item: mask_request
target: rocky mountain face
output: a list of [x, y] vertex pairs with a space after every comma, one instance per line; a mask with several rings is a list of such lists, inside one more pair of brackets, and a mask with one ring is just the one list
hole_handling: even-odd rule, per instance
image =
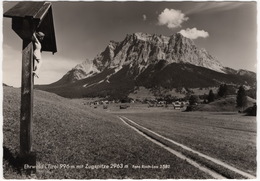
[[131, 35], [127, 35], [125, 39], [121, 42], [117, 42], [111, 41], [104, 51], [96, 56], [93, 61], [87, 60], [82, 63], [78, 65], [66, 74], [65, 77], [70, 77], [67, 79], [72, 82], [89, 77], [106, 69], [116, 69], [116, 71], [120, 70], [123, 66], [130, 65], [135, 72], [136, 76], [142, 72], [151, 64], [157, 63], [161, 60], [166, 60], [167, 64], [176, 63], [189, 63], [194, 65], [203, 67], [220, 72], [224, 72], [224, 68], [219, 61], [218, 61], [208, 53], [205, 49], [201, 49], [197, 48], [192, 40], [185, 37], [178, 33], [168, 37], [160, 35], [152, 35], [144, 33], [135, 33]]
[[39, 88], [49, 91], [54, 92], [66, 97], [71, 97], [71, 94], [77, 95], [74, 97], [103, 96], [109, 96], [113, 94], [126, 94], [130, 92], [137, 86], [144, 86], [148, 88], [159, 86], [170, 88], [181, 86], [203, 87], [212, 86], [225, 82], [235, 84], [252, 83], [256, 74], [243, 70], [237, 71], [233, 69], [222, 66], [220, 62], [213, 57], [204, 49], [198, 48], [191, 39], [186, 38], [178, 33], [168, 37], [160, 35], [152, 35], [144, 33], [135, 33], [127, 36], [124, 40], [120, 42], [111, 41], [104, 51], [99, 54], [92, 60], [87, 60], [73, 68], [58, 81], [47, 86], [39, 86]]

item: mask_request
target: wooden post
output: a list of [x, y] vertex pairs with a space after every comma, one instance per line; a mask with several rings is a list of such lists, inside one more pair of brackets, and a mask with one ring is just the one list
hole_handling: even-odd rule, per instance
[[33, 72], [32, 74], [33, 66], [33, 45], [31, 41], [32, 40], [23, 40], [22, 62], [22, 76], [21, 97], [21, 109], [20, 130], [20, 151], [21, 155], [25, 155], [29, 154], [32, 150], [31, 148], [32, 142], [32, 127], [33, 105]]
[[[36, 154], [32, 152], [32, 131], [33, 109], [33, 89], [34, 81], [33, 68], [34, 64], [33, 55], [33, 49], [32, 34], [23, 39], [22, 62], [22, 70], [21, 93], [21, 103], [20, 126], [20, 158], [22, 159], [22, 163], [23, 165], [27, 164], [31, 166], [36, 166]], [[36, 172], [35, 168], [31, 169], [26, 169], [27, 173], [31, 174]]]

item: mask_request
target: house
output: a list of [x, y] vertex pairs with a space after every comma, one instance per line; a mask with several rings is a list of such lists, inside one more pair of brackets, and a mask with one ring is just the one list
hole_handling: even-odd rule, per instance
[[181, 110], [182, 104], [178, 101], [176, 101], [172, 103], [174, 108], [175, 109], [179, 110], [180, 108]]

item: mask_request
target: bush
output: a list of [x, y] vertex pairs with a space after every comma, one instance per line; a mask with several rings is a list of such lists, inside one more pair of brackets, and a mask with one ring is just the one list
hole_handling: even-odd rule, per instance
[[246, 113], [247, 116], [256, 116], [257, 114], [257, 108], [256, 104], [253, 106], [248, 108], [243, 112]]
[[189, 105], [189, 107], [188, 105], [185, 111], [186, 112], [196, 111], [195, 110], [195, 108], [196, 106]]

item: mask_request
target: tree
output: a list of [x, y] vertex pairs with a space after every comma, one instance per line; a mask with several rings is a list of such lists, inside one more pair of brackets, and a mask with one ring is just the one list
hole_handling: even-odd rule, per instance
[[247, 104], [247, 101], [246, 92], [243, 86], [240, 86], [237, 93], [237, 100], [236, 98], [237, 107], [244, 109], [244, 108]]
[[208, 101], [209, 103], [214, 101], [215, 99], [215, 95], [212, 90], [210, 90], [208, 96]]
[[189, 99], [190, 106], [191, 105], [196, 105], [194, 104], [198, 103], [199, 98], [197, 98], [199, 97], [195, 95], [191, 95]]
[[226, 84], [225, 83], [223, 87], [224, 97], [226, 97], [228, 93], [228, 88]]
[[226, 84], [221, 84], [218, 91], [218, 95], [221, 97], [226, 97], [228, 90], [228, 88]]

